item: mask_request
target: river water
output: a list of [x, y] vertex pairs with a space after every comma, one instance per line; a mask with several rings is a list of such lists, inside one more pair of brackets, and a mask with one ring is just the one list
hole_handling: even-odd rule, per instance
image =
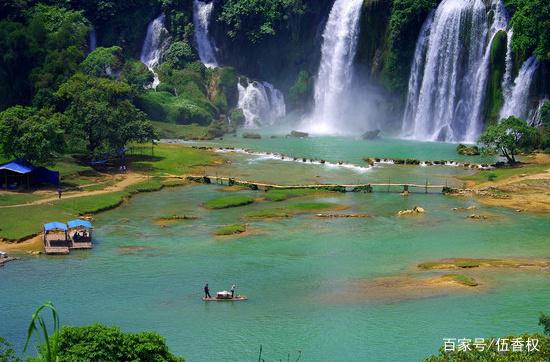
[[[548, 257], [548, 217], [477, 205], [473, 199], [419, 193], [404, 197], [396, 193], [350, 194], [317, 197], [319, 201], [336, 203], [348, 207], [347, 212], [370, 214], [369, 218], [329, 219], [306, 215], [283, 219], [248, 221], [250, 233], [239, 237], [216, 237], [212, 234], [217, 227], [242, 221], [242, 214], [273, 205], [260, 203], [238, 208], [212, 211], [200, 206], [207, 200], [224, 195], [218, 185], [194, 185], [138, 195], [120, 208], [96, 215], [95, 246], [91, 251], [74, 252], [67, 257], [27, 256], [0, 269], [0, 334], [21, 350], [30, 316], [39, 303], [51, 300], [58, 308], [63, 324], [82, 325], [96, 322], [118, 325], [126, 331], [154, 330], [166, 337], [170, 348], [190, 361], [256, 360], [260, 344], [266, 361], [286, 360], [288, 352], [295, 358], [301, 350], [301, 361], [413, 361], [438, 350], [444, 338], [471, 338], [540, 331], [537, 325], [539, 311], [548, 311], [550, 296], [550, 271], [522, 270], [470, 272], [482, 285], [476, 288], [442, 288], [433, 294], [411, 293], [381, 294], [368, 286], [380, 278], [421, 278], [437, 276], [442, 272], [418, 272], [415, 267], [418, 262], [451, 257]], [[247, 302], [205, 303], [200, 300], [203, 286], [208, 280], [212, 291], [227, 289], [236, 282], [237, 291], [249, 297]], [[235, 166], [243, 171], [252, 166], [284, 169], [272, 161], [251, 160], [235, 155]], [[156, 222], [156, 218], [174, 214], [199, 216], [197, 220], [180, 221], [161, 228]], [[417, 205], [424, 207], [426, 214], [408, 218], [394, 216], [397, 211]], [[466, 217], [470, 212], [452, 211], [453, 207], [477, 206], [474, 212], [489, 216], [488, 220], [474, 221]], [[337, 178], [339, 170], [318, 169], [322, 179]], [[423, 151], [415, 150], [408, 157], [420, 157]], [[238, 191], [260, 197], [262, 192]], [[356, 160], [337, 153], [336, 159]], [[305, 170], [308, 166], [296, 164], [296, 170]], [[448, 158], [439, 151], [436, 158]], [[312, 157], [323, 148], [312, 150]], [[262, 171], [249, 171], [252, 176]]]

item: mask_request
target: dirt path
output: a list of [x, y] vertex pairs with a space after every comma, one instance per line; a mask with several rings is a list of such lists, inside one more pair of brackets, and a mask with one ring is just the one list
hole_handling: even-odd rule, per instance
[[[143, 181], [147, 180], [148, 176], [141, 174], [131, 172], [121, 175], [123, 179], [110, 186], [106, 187], [105, 189], [92, 191], [70, 191], [62, 193], [62, 199], [67, 199], [111, 193], [121, 191], [128, 187]], [[51, 192], [52, 196], [38, 200], [23, 204], [0, 206], [0, 208], [10, 208], [45, 204], [59, 200], [58, 196], [56, 192]]]
[[24, 241], [20, 242], [6, 242], [0, 241], [0, 250], [6, 252], [11, 252], [15, 251], [20, 252], [30, 252], [37, 251], [42, 252], [44, 251], [43, 238], [42, 233], [36, 236]]

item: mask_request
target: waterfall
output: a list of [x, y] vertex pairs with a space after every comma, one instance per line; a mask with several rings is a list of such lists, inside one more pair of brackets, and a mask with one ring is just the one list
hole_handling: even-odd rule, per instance
[[512, 82], [513, 60], [512, 47], [513, 29], [509, 29], [507, 33], [507, 46], [505, 62], [505, 73], [503, 77], [502, 83], [502, 87], [504, 99], [508, 99], [511, 95], [512, 87], [513, 83]]
[[90, 53], [94, 51], [96, 49], [97, 45], [97, 34], [95, 29], [93, 27], [92, 29], [88, 34], [88, 52]]
[[323, 35], [323, 44], [321, 50], [321, 60], [314, 90], [315, 106], [312, 117], [309, 122], [313, 132], [324, 133], [338, 132], [341, 127], [338, 121], [346, 107], [344, 100], [347, 98], [353, 75], [353, 62], [355, 57], [359, 27], [360, 12], [363, 0], [336, 0], [331, 10]]
[[507, 22], [504, 8], [500, 6], [500, 0], [493, 0], [491, 9], [494, 13], [492, 27], [488, 28], [487, 8], [482, 0], [443, 0], [436, 9], [433, 19], [429, 18], [426, 22], [431, 23], [427, 40], [421, 36], [416, 47], [426, 48], [422, 67], [418, 65], [411, 74], [410, 84], [421, 83], [409, 92], [406, 111], [403, 120], [403, 136], [416, 139], [438, 141], [474, 141], [481, 127], [480, 111], [485, 91], [485, 86], [488, 75], [489, 45], [486, 39], [491, 39], [500, 28], [505, 28]]
[[504, 104], [500, 112], [500, 119], [508, 118], [510, 116], [515, 116], [524, 119], [526, 119], [528, 115], [528, 103], [529, 95], [534, 73], [537, 69], [539, 63], [534, 56], [532, 56], [524, 62], [512, 86], [510, 96], [505, 98]]
[[548, 98], [544, 98], [539, 101], [538, 106], [529, 112], [528, 123], [532, 126], [536, 127], [540, 127], [543, 125], [542, 120], [542, 109], [545, 103], [549, 101], [549, 99]]
[[260, 126], [271, 125], [278, 119], [283, 118], [286, 114], [286, 107], [282, 93], [269, 83], [266, 82], [248, 81], [246, 87], [242, 85], [240, 81], [238, 83], [238, 89], [239, 95], [238, 106], [243, 112], [246, 121], [244, 126], [247, 128], [255, 128]]
[[163, 13], [148, 25], [145, 39], [143, 45], [140, 58], [141, 62], [146, 65], [149, 70], [154, 73], [154, 80], [150, 88], [156, 88], [160, 82], [159, 78], [155, 71], [155, 67], [159, 65], [163, 50], [165, 46], [165, 42], [168, 32], [164, 25], [165, 15]]
[[[404, 119], [408, 119], [413, 118], [417, 111], [420, 88], [422, 81], [422, 77], [424, 73], [424, 62], [428, 44], [428, 38], [430, 29], [433, 22], [434, 12], [431, 12], [427, 19], [422, 26], [416, 46], [413, 61], [411, 68], [411, 74], [408, 85], [408, 92], [404, 114]], [[402, 134], [412, 134], [414, 130], [410, 128], [415, 124], [411, 122], [403, 122], [402, 127]]]
[[198, 52], [202, 63], [209, 68], [214, 68], [218, 66], [218, 63], [216, 59], [216, 55], [215, 46], [209, 35], [209, 27], [210, 19], [214, 4], [214, 1], [206, 2], [199, 0], [194, 0], [193, 5], [193, 21], [195, 29], [195, 39], [197, 43]]

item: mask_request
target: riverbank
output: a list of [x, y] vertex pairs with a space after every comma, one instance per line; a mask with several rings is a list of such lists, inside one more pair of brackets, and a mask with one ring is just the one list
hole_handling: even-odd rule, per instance
[[29, 248], [37, 251], [36, 245], [25, 241], [40, 232], [43, 224], [54, 220], [63, 221], [112, 209], [120, 205], [136, 193], [157, 191], [165, 187], [186, 185], [185, 175], [192, 172], [199, 172], [201, 167], [211, 166], [225, 162], [219, 156], [211, 152], [178, 145], [158, 145], [152, 152], [149, 146], [142, 154], [128, 156], [128, 173], [113, 173], [99, 172], [65, 159], [62, 167], [73, 170], [64, 179], [64, 183], [72, 182], [74, 186], [64, 191], [60, 199], [55, 190], [42, 190], [31, 192], [0, 192], [0, 211], [2, 215], [0, 222], [0, 248], [25, 251]]

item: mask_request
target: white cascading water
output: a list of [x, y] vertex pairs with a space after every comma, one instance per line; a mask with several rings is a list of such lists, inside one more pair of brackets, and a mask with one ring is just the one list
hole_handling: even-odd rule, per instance
[[92, 28], [92, 29], [88, 34], [88, 50], [90, 53], [94, 51], [97, 47], [97, 35], [96, 30]]
[[514, 29], [510, 28], [507, 33], [507, 46], [505, 62], [505, 73], [503, 77], [502, 84], [503, 95], [504, 99], [508, 99], [511, 95], [513, 83], [512, 81], [513, 63], [512, 42], [513, 34], [513, 30]]
[[346, 107], [344, 100], [348, 98], [346, 94], [352, 84], [353, 72], [353, 65], [356, 52], [359, 27], [359, 21], [363, 0], [336, 0], [331, 10], [323, 35], [323, 41], [320, 66], [315, 84], [314, 94], [315, 106], [311, 118], [307, 121], [309, 130], [314, 133], [341, 133], [341, 124], [340, 119]]
[[286, 115], [286, 109], [283, 94], [269, 83], [265, 82], [248, 81], [246, 88], [239, 80], [238, 85], [239, 97], [238, 106], [243, 112], [245, 119], [244, 127], [249, 128], [256, 128], [262, 126], [272, 125], [279, 119]]
[[197, 48], [201, 61], [206, 67], [211, 68], [219, 67], [216, 57], [216, 48], [212, 40], [209, 35], [209, 27], [210, 19], [214, 4], [214, 1], [207, 2], [199, 0], [194, 0], [193, 5], [193, 21], [195, 29], [195, 39], [197, 43]]
[[[433, 23], [434, 12], [431, 12], [427, 19], [422, 26], [416, 46], [408, 85], [408, 94], [404, 114], [404, 119], [413, 119], [417, 111], [419, 97], [420, 87], [422, 84], [422, 77], [424, 73], [425, 57], [428, 45], [428, 38], [432, 23]], [[414, 131], [414, 122], [403, 122], [402, 134], [412, 134]]]
[[[443, 0], [435, 11], [434, 18], [426, 20], [431, 23], [422, 67], [418, 66], [415, 73], [410, 76], [421, 80], [420, 87], [409, 93], [407, 103], [409, 108], [404, 114], [402, 133], [404, 137], [421, 140], [474, 142], [481, 127], [480, 110], [483, 99], [488, 70], [487, 38], [493, 36], [500, 26], [495, 26], [500, 22], [501, 14], [495, 14], [492, 28], [488, 27], [487, 14], [488, 10], [482, 0]], [[496, 13], [499, 8], [494, 0], [492, 6]], [[419, 42], [427, 42], [420, 37]]]
[[529, 112], [528, 123], [532, 126], [536, 127], [540, 127], [543, 125], [542, 118], [542, 109], [545, 103], [549, 101], [549, 99], [548, 98], [544, 98], [539, 101], [538, 105], [534, 109]]
[[168, 36], [168, 32], [164, 25], [165, 15], [163, 13], [148, 25], [145, 39], [143, 45], [140, 58], [141, 62], [146, 65], [149, 70], [154, 73], [154, 79], [151, 88], [156, 88], [160, 82], [159, 78], [155, 71], [155, 67], [159, 65], [167, 36]]
[[528, 104], [530, 90], [534, 74], [538, 67], [538, 62], [534, 56], [532, 56], [524, 62], [517, 76], [511, 89], [510, 96], [505, 98], [503, 107], [500, 112], [500, 119], [504, 119], [513, 116], [525, 119], [527, 118], [529, 109]]

